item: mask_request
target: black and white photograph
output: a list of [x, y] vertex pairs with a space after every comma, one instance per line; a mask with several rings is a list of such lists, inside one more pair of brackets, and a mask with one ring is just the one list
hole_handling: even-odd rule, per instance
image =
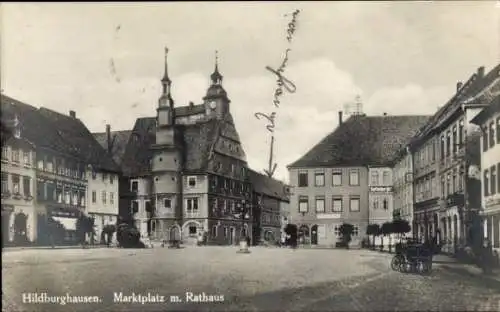
[[386, 1], [58, 2], [1, 2], [0, 10], [2, 312], [253, 311], [500, 311], [500, 1]]

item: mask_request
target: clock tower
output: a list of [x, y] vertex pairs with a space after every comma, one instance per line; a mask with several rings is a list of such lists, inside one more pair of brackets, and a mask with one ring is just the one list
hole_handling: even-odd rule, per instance
[[215, 68], [214, 72], [210, 76], [211, 80], [211, 84], [207, 91], [206, 96], [203, 98], [205, 107], [206, 116], [209, 118], [213, 118], [222, 119], [229, 111], [229, 105], [230, 101], [228, 97], [226, 92], [222, 86], [223, 77], [220, 73], [218, 69], [218, 56], [216, 50]]

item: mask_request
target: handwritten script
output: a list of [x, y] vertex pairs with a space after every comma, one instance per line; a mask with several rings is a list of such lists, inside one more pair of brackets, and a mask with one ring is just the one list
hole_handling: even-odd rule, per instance
[[[272, 73], [277, 77], [276, 82], [276, 87], [274, 92], [273, 105], [278, 109], [280, 105], [280, 97], [284, 95], [284, 89], [289, 93], [295, 93], [297, 88], [295, 84], [289, 79], [285, 77], [284, 73], [288, 63], [288, 55], [292, 48], [288, 47], [285, 51], [283, 59], [278, 69], [275, 69], [270, 66], [266, 66], [265, 69]], [[255, 113], [255, 117], [258, 119], [265, 118], [267, 121], [266, 129], [271, 133], [271, 141], [269, 159], [269, 166], [267, 170], [264, 170], [269, 177], [273, 176], [276, 169], [277, 165], [273, 160], [274, 136], [275, 121], [277, 113], [274, 110], [271, 114], [267, 114], [260, 112]], [[296, 10], [291, 14], [292, 17], [287, 26], [287, 34], [286, 39], [289, 44], [291, 44], [297, 27], [297, 18], [301, 10]], [[291, 15], [285, 13], [285, 17]]]

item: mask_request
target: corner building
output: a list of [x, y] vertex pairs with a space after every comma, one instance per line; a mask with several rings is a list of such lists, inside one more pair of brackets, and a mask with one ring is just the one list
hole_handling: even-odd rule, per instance
[[[298, 225], [300, 242], [305, 244], [334, 246], [340, 237], [339, 228], [342, 223], [351, 223], [354, 227], [351, 245], [359, 245], [366, 232], [366, 228], [370, 221], [376, 222], [370, 219], [370, 202], [380, 204], [380, 209], [384, 209], [384, 198], [387, 202], [387, 212], [381, 212], [381, 219], [385, 220], [392, 204], [390, 166], [400, 148], [406, 144], [419, 127], [427, 120], [427, 116], [377, 116], [353, 115], [343, 123], [340, 111], [338, 127], [298, 160], [288, 166], [291, 186], [294, 190], [290, 200], [290, 213], [289, 222]], [[389, 187], [382, 190], [378, 186], [373, 188], [371, 194], [369, 186], [370, 171], [380, 173], [380, 183], [377, 177], [377, 184], [384, 184], [383, 177], [385, 171], [387, 175], [385, 183]]]

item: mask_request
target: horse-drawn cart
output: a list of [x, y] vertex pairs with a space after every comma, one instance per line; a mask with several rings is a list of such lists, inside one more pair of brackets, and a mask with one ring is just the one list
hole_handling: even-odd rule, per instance
[[412, 273], [427, 274], [431, 272], [432, 268], [432, 250], [427, 246], [423, 244], [413, 241], [411, 241], [400, 245], [396, 250], [396, 255], [392, 259], [391, 264], [391, 268], [396, 271], [404, 273]]

